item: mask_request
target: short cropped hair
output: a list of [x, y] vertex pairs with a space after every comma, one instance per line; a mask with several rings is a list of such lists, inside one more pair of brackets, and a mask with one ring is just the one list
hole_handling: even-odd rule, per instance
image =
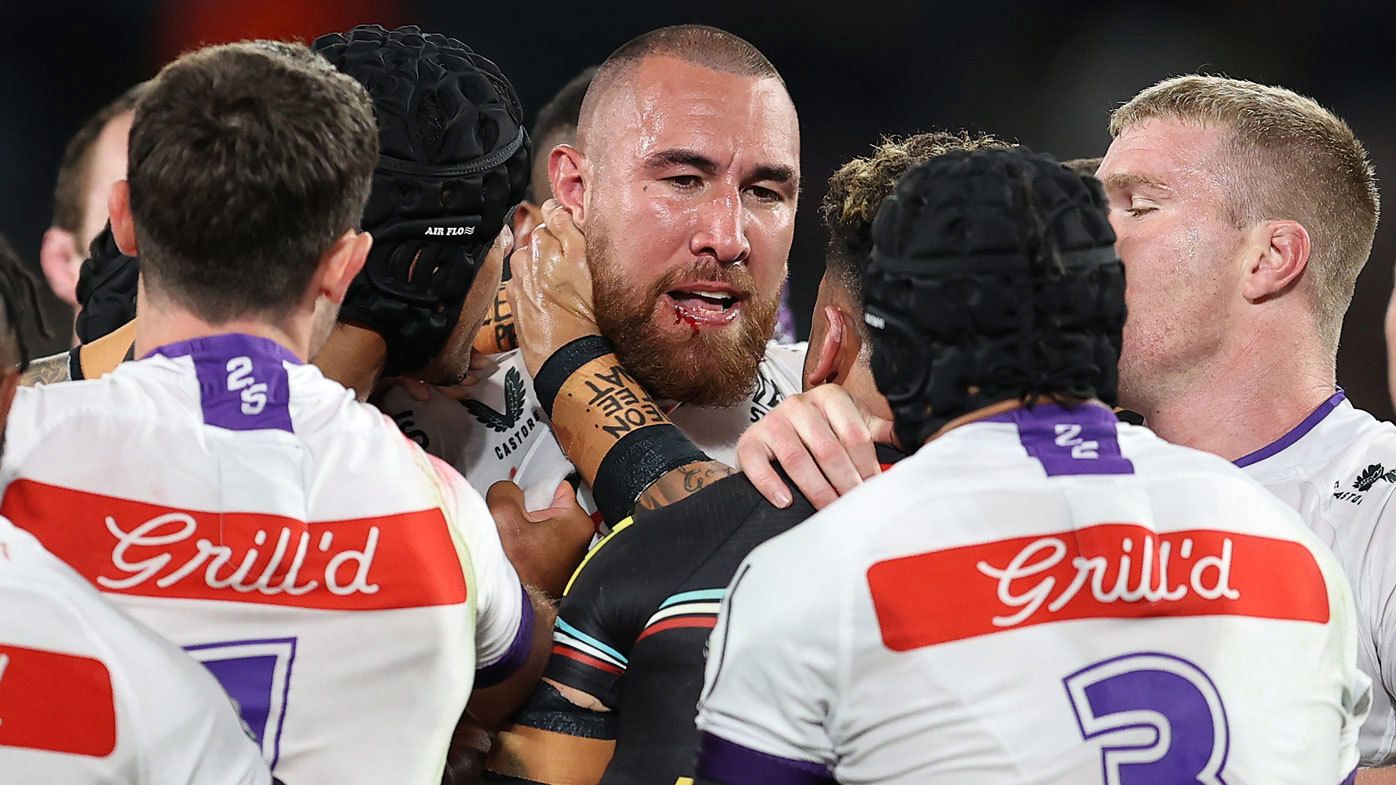
[[834, 278], [855, 301], [861, 305], [863, 276], [872, 247], [872, 223], [882, 202], [894, 191], [898, 182], [906, 172], [917, 165], [954, 151], [1010, 149], [1013, 145], [986, 134], [938, 132], [919, 133], [903, 138], [885, 137], [874, 149], [872, 155], [852, 159], [837, 169], [830, 178], [820, 212], [830, 236], [826, 258], [826, 273]]
[[146, 284], [210, 322], [224, 322], [246, 315], [283, 316], [303, 297], [321, 258], [340, 236], [360, 223], [378, 153], [378, 135], [370, 100], [363, 86], [302, 45], [259, 41], [211, 47], [189, 53], [164, 68], [137, 104], [130, 141], [128, 168], [131, 205]]
[[535, 150], [531, 184], [531, 197], [535, 199], [547, 184], [549, 152], [557, 144], [570, 144], [574, 142], [583, 100], [598, 70], [598, 66], [591, 66], [576, 75], [540, 109], [530, 134]]
[[578, 141], [580, 146], [594, 117], [601, 96], [614, 84], [623, 79], [642, 62], [651, 57], [669, 57], [716, 71], [751, 77], [776, 79], [784, 86], [784, 79], [760, 50], [743, 38], [715, 27], [693, 24], [685, 24], [660, 28], [643, 34], [622, 45], [604, 60], [594, 77], [581, 106], [578, 127]]
[[75, 235], [79, 234], [85, 219], [86, 202], [85, 195], [90, 183], [92, 157], [96, 142], [108, 124], [117, 117], [132, 111], [147, 84], [143, 82], [130, 88], [89, 117], [66, 144], [57, 175], [53, 196], [52, 225]]
[[1311, 237], [1311, 302], [1322, 339], [1336, 352], [1342, 320], [1352, 300], [1356, 280], [1371, 251], [1380, 209], [1379, 192], [1366, 150], [1343, 120], [1314, 100], [1284, 88], [1216, 76], [1190, 75], [1168, 79], [1149, 87], [1112, 113], [1109, 126], [1113, 137], [1146, 120], [1164, 118], [1214, 125], [1226, 130], [1230, 160], [1221, 172], [1231, 202], [1226, 206], [1238, 228], [1271, 219], [1295, 220], [1305, 227]]

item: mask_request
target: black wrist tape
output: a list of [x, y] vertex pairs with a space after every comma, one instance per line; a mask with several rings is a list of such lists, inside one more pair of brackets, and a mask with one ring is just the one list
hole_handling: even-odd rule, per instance
[[597, 335], [587, 335], [573, 340], [560, 348], [546, 359], [534, 381], [534, 389], [540, 402], [548, 416], [552, 417], [554, 402], [563, 385], [571, 375], [588, 362], [599, 357], [614, 353], [614, 347], [604, 337]]
[[656, 481], [669, 472], [687, 464], [709, 460], [708, 456], [695, 445], [675, 425], [667, 424], [642, 428], [625, 435], [606, 453], [597, 471], [592, 490], [598, 508], [607, 522], [613, 525], [632, 514], [637, 498]]

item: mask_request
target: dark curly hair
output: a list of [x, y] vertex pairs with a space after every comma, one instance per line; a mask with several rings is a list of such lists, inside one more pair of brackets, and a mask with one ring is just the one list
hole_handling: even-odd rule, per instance
[[893, 192], [899, 179], [912, 167], [941, 155], [958, 150], [1008, 149], [1012, 145], [987, 134], [972, 134], [963, 130], [955, 133], [941, 131], [921, 133], [905, 137], [884, 137], [869, 156], [855, 158], [840, 166], [829, 179], [827, 192], [820, 206], [820, 213], [830, 234], [825, 267], [855, 300], [861, 299], [863, 273], [872, 244], [872, 225], [878, 209], [885, 198]]

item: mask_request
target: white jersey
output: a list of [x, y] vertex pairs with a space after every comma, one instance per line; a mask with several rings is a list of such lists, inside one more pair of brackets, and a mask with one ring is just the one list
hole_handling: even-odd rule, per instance
[[122, 613], [28, 535], [0, 517], [0, 780], [10, 785], [267, 785], [272, 777], [255, 744], [247, 736], [229, 699], [210, 674], [182, 651]]
[[3, 468], [3, 512], [131, 614], [202, 661], [235, 700], [276, 776], [289, 783], [439, 783], [451, 733], [474, 685], [503, 676], [528, 654], [531, 610], [482, 499], [456, 473], [403, 437], [390, 420], [273, 342], [244, 335], [224, 335], [166, 346], [97, 380], [19, 390], [10, 414]]
[[1396, 508], [1389, 504], [1396, 490], [1396, 427], [1352, 406], [1340, 390], [1295, 428], [1278, 441], [1237, 461], [1245, 472], [1295, 510], [1315, 534], [1332, 550], [1349, 579], [1357, 608], [1358, 663], [1374, 682], [1373, 705], [1359, 740], [1363, 766], [1396, 764], [1396, 713], [1393, 709], [1396, 679]]
[[[472, 398], [459, 402], [433, 392], [427, 402], [418, 402], [401, 389], [393, 389], [380, 404], [408, 436], [434, 455], [452, 464], [482, 495], [499, 480], [513, 480], [523, 488], [529, 510], [548, 506], [560, 482], [576, 472], [552, 434], [519, 350], [494, 356], [498, 367], [470, 388]], [[730, 466], [736, 466], [735, 446], [742, 433], [788, 396], [802, 391], [802, 370], [807, 344], [769, 344], [759, 367], [753, 394], [734, 406], [717, 408], [680, 405], [667, 413], [676, 426], [708, 456]], [[582, 500], [590, 513], [596, 510], [587, 492]]]
[[1000, 785], [1118, 785], [1122, 784], [1337, 785], [1355, 772], [1357, 735], [1369, 698], [1370, 681], [1356, 668], [1353, 601], [1335, 559], [1289, 509], [1218, 457], [1165, 443], [1145, 429], [1119, 424], [1104, 406], [1041, 406], [957, 427], [814, 517], [755, 550], [735, 575], [713, 635], [698, 723], [703, 734], [698, 777], [731, 784], [762, 782]]

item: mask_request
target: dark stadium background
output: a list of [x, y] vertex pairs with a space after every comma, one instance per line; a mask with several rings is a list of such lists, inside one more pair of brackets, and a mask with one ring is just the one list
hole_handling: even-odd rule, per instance
[[[714, 24], [746, 37], [762, 49], [785, 75], [802, 121], [804, 191], [791, 265], [796, 311], [803, 331], [822, 266], [823, 238], [816, 211], [827, 177], [840, 162], [867, 150], [880, 134], [958, 127], [986, 130], [1066, 158], [1100, 155], [1108, 144], [1107, 110], [1163, 76], [1198, 70], [1281, 84], [1315, 96], [1349, 121], [1370, 150], [1380, 176], [1396, 172], [1396, 75], [1392, 36], [1396, 4], [1340, 2], [1180, 2], [1122, 5], [1041, 0], [1034, 2], [773, 2], [769, 0], [488, 3], [439, 0], [4, 0], [0, 7], [9, 31], [0, 52], [0, 230], [37, 269], [37, 247], [49, 220], [52, 182], [64, 142], [86, 116], [126, 87], [153, 74], [167, 59], [192, 46], [258, 36], [310, 38], [360, 22], [411, 23], [456, 35], [500, 64], [516, 85], [530, 114], [568, 78], [632, 36], [662, 24], [693, 21]], [[1396, 218], [1386, 218], [1344, 330], [1338, 377], [1358, 405], [1390, 419], [1382, 325], [1396, 257]], [[1396, 215], [1396, 190], [1386, 189], [1388, 214]]]

